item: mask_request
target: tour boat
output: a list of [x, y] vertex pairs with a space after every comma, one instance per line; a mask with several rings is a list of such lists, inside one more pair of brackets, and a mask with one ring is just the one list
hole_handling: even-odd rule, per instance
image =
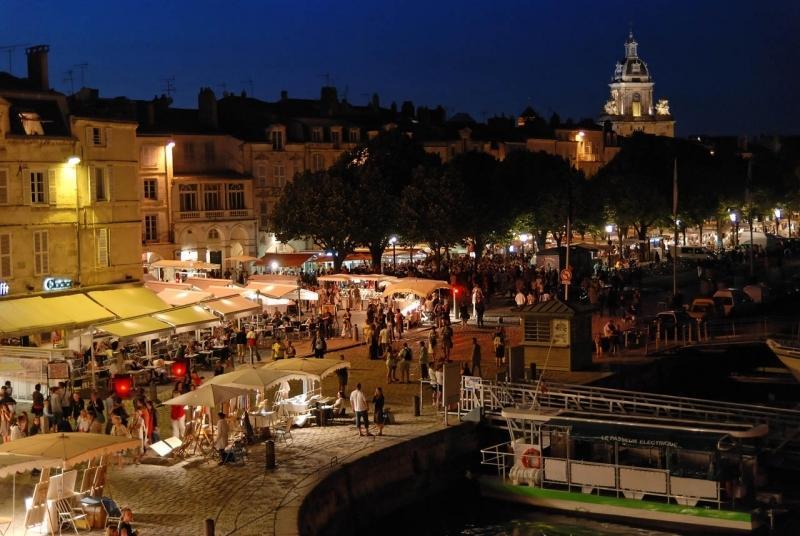
[[800, 382], [800, 347], [796, 344], [788, 344], [785, 342], [779, 342], [773, 339], [767, 339], [766, 343], [771, 350], [775, 353], [778, 358], [789, 370], [798, 382]]
[[482, 465], [495, 467], [497, 474], [478, 477], [483, 496], [574, 514], [614, 518], [631, 523], [688, 528], [701, 532], [751, 532], [761, 525], [762, 517], [753, 498], [766, 479], [757, 462], [757, 439], [769, 433], [766, 425], [679, 420], [654, 416], [607, 414], [571, 410], [509, 408], [503, 409], [511, 441], [482, 450]]

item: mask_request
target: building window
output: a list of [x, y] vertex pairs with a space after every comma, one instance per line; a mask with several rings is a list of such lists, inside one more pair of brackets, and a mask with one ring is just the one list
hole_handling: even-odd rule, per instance
[[215, 162], [215, 147], [213, 141], [209, 141], [204, 143], [204, 154], [206, 164], [211, 164]]
[[240, 210], [245, 208], [244, 189], [244, 184], [229, 184], [227, 187], [227, 194], [228, 210]]
[[634, 93], [632, 99], [632, 115], [635, 117], [641, 117], [641, 98], [639, 93]]
[[283, 164], [276, 164], [273, 168], [273, 186], [279, 188], [284, 188], [286, 181], [285, 168]]
[[325, 168], [325, 164], [323, 155], [319, 153], [313, 153], [312, 156], [312, 171], [321, 171]]
[[222, 208], [220, 196], [220, 184], [207, 184], [203, 185], [204, 209], [209, 211], [214, 210], [221, 210]]
[[317, 143], [319, 143], [323, 141], [323, 132], [321, 127], [316, 127], [312, 129], [311, 134], [311, 141]]
[[44, 171], [31, 171], [29, 175], [30, 179], [30, 200], [31, 204], [43, 204], [47, 203], [47, 191], [48, 193], [47, 177]]
[[260, 189], [266, 187], [267, 183], [267, 166], [262, 164], [256, 167], [256, 171], [257, 185]]
[[349, 142], [354, 143], [358, 143], [360, 138], [360, 133], [358, 129], [356, 128], [351, 128], [348, 133], [349, 135]]
[[109, 243], [108, 228], [101, 228], [96, 230], [95, 236], [96, 246], [96, 267], [109, 267]]
[[524, 325], [524, 341], [539, 342], [549, 343], [551, 336], [551, 325], [549, 319], [526, 318]]
[[104, 128], [96, 127], [87, 127], [87, 142], [94, 146], [106, 146], [106, 133]]
[[157, 200], [157, 179], [144, 179], [143, 185], [144, 187], [144, 199], [153, 200]]
[[9, 198], [8, 171], [5, 169], [0, 169], [0, 205], [4, 205], [9, 203]]
[[278, 151], [283, 150], [284, 146], [284, 135], [283, 131], [277, 130], [273, 130], [271, 134], [273, 150]]
[[263, 228], [268, 226], [268, 204], [263, 201], [260, 203], [260, 212], [259, 214], [260, 224]]
[[183, 145], [184, 161], [190, 161], [195, 159], [195, 150], [194, 143], [190, 142], [185, 142]]
[[94, 202], [104, 202], [110, 200], [110, 191], [109, 170], [102, 168], [90, 168], [90, 172], [92, 191], [92, 197]]
[[35, 275], [43, 275], [49, 273], [49, 256], [48, 231], [34, 231], [33, 239], [34, 245], [34, 271]]
[[179, 194], [180, 212], [186, 212], [198, 210], [198, 184], [185, 184], [183, 185], [179, 185]]
[[38, 113], [32, 112], [23, 112], [18, 114], [26, 135], [44, 135], [44, 132], [41, 119]]
[[159, 165], [159, 158], [160, 146], [150, 145], [143, 145], [140, 149], [140, 166], [143, 168], [157, 168]]
[[210, 229], [207, 236], [208, 240], [218, 240], [220, 239], [220, 235], [218, 230], [213, 228], [211, 229]]
[[341, 141], [341, 131], [337, 130], [331, 130], [330, 134], [332, 143], [337, 146], [340, 145]]
[[5, 233], [0, 235], [0, 277], [7, 278], [12, 277], [11, 239], [11, 234]]
[[145, 215], [144, 222], [144, 241], [158, 241], [157, 227], [157, 223], [158, 215]]

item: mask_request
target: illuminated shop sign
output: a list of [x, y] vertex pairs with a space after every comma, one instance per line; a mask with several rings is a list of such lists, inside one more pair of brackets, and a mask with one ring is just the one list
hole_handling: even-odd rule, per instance
[[47, 277], [43, 281], [43, 289], [46, 291], [55, 291], [68, 289], [72, 288], [72, 279], [66, 278]]

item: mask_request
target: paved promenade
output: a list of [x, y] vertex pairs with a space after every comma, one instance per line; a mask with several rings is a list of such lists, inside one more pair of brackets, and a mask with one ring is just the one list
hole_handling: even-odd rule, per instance
[[[413, 395], [419, 394], [418, 369], [416, 357], [412, 368], [412, 384], [386, 384], [384, 362], [367, 360], [365, 345], [352, 347], [353, 341], [335, 339], [330, 342], [328, 358], [343, 354], [352, 363], [348, 392], [360, 381], [369, 400], [376, 386], [384, 387], [387, 405], [396, 416], [397, 424], [387, 426], [382, 437], [360, 437], [351, 421], [326, 427], [315, 426], [292, 430], [293, 443], [276, 445], [278, 468], [265, 471], [265, 448], [261, 443], [250, 447], [248, 459], [244, 466], [220, 466], [195, 458], [168, 465], [156, 458], [145, 459], [145, 463], [111, 469], [105, 494], [114, 498], [119, 504], [133, 508], [136, 527], [141, 535], [202, 535], [205, 518], [216, 519], [216, 535], [255, 535], [291, 533], [295, 518], [292, 511], [277, 515], [282, 508], [297, 508], [291, 502], [307, 490], [308, 486], [330, 469], [381, 448], [441, 429], [443, 419], [432, 412], [429, 388], [424, 391], [422, 417], [412, 417]], [[468, 359], [472, 337], [478, 338], [482, 347], [484, 376], [493, 378], [495, 371], [491, 342], [492, 328], [478, 329], [472, 326], [463, 331], [460, 326], [455, 329], [453, 360]], [[21, 475], [17, 483], [17, 532], [23, 534], [24, 508], [22, 498], [31, 496], [33, 484], [29, 475]], [[11, 478], [0, 481], [0, 516], [11, 514]], [[334, 395], [338, 380], [333, 376], [323, 380], [323, 394]], [[410, 332], [405, 340], [412, 343], [428, 334], [426, 329]], [[160, 428], [163, 435], [169, 434], [169, 422], [166, 412], [161, 411]], [[519, 328], [509, 328], [507, 332], [512, 341], [518, 340]], [[298, 354], [309, 352], [308, 342], [300, 342]], [[163, 400], [169, 396], [166, 386], [158, 394]]]

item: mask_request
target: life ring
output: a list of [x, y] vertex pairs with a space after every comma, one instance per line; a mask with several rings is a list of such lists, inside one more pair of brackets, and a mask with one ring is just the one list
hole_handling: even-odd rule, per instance
[[521, 457], [521, 462], [524, 467], [530, 469], [532, 468], [537, 469], [541, 467], [541, 460], [540, 453], [537, 449], [533, 447], [528, 447], [523, 453]]

